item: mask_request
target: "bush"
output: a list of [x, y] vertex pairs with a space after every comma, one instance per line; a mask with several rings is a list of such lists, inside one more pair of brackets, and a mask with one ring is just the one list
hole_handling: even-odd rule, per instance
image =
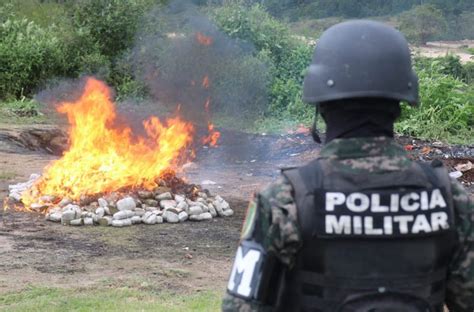
[[269, 99], [269, 111], [271, 115], [284, 117], [303, 118], [308, 115], [307, 106], [302, 103], [301, 97], [304, 72], [308, 65], [311, 58], [312, 48], [305, 43], [298, 40], [291, 36], [288, 25], [275, 19], [260, 5], [256, 4], [249, 7], [241, 1], [229, 1], [222, 6], [214, 9], [212, 15], [220, 29], [232, 37], [251, 43], [260, 55], [266, 55], [270, 62], [270, 71], [271, 75]]
[[4, 99], [10, 97], [19, 97], [22, 95], [31, 95], [37, 86], [48, 78], [60, 75], [66, 71], [67, 61], [63, 58], [64, 53], [62, 44], [55, 34], [55, 28], [50, 28], [44, 29], [25, 19], [19, 20], [9, 19], [0, 25], [0, 69], [0, 98]]
[[423, 44], [432, 39], [443, 34], [446, 30], [447, 26], [447, 22], [442, 12], [433, 5], [426, 4], [424, 5], [417, 6], [412, 9], [401, 14], [399, 20], [400, 25], [399, 27], [400, 31], [406, 35], [407, 39], [414, 43]]
[[444, 68], [436, 61], [432, 63], [431, 68], [425, 68], [418, 70], [420, 82], [420, 95], [421, 103], [419, 108], [414, 108], [404, 105], [401, 120], [397, 125], [397, 129], [400, 133], [417, 137], [441, 140], [446, 140], [461, 143], [472, 142], [472, 136], [474, 132], [474, 101], [474, 89], [455, 77], [444, 73]]
[[81, 29], [89, 33], [91, 37], [100, 47], [100, 52], [111, 60], [116, 57], [121, 55], [123, 51], [131, 47], [134, 41], [134, 37], [138, 27], [138, 23], [149, 2], [142, 0], [105, 0], [101, 1], [89, 0], [81, 0], [75, 3], [73, 9], [73, 21], [76, 28]]

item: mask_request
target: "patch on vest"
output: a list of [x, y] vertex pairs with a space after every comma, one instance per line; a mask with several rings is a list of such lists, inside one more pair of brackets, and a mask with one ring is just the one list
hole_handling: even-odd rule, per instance
[[436, 188], [427, 190], [403, 192], [354, 192], [350, 193], [340, 192], [318, 192], [315, 197], [317, 207], [325, 207], [318, 210], [317, 223], [317, 234], [321, 236], [355, 236], [390, 237], [426, 235], [447, 230], [453, 226], [453, 217], [448, 205], [445, 189]]
[[238, 248], [236, 255], [227, 287], [228, 292], [236, 296], [247, 299], [256, 298], [258, 289], [264, 256], [264, 252], [261, 246], [255, 243], [247, 241], [242, 241], [240, 246]]

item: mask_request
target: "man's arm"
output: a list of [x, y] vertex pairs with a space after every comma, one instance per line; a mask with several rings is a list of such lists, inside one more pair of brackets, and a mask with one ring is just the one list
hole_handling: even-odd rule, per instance
[[[278, 272], [278, 266], [281, 268], [288, 268], [294, 266], [295, 256], [301, 244], [301, 238], [297, 223], [297, 215], [296, 206], [293, 198], [291, 185], [286, 178], [282, 176], [274, 183], [260, 193], [254, 196], [254, 199], [250, 202], [245, 222], [242, 230], [241, 241], [239, 249], [244, 248], [247, 243], [258, 245], [261, 249], [263, 258], [261, 271], [269, 273]], [[228, 290], [224, 298], [222, 306], [223, 311], [269, 311], [273, 308], [270, 303], [246, 298], [229, 291], [229, 285]], [[232, 271], [230, 285], [235, 287], [235, 272]], [[244, 258], [241, 251], [239, 251], [235, 261], [242, 260]], [[237, 271], [238, 264], [234, 263], [233, 271]], [[242, 274], [242, 270], [237, 272]], [[261, 289], [264, 285], [259, 285]]]
[[452, 186], [452, 191], [457, 218], [456, 222], [459, 239], [459, 246], [453, 259], [450, 269], [447, 286], [446, 303], [451, 312], [470, 312], [474, 311], [474, 201], [468, 194], [460, 183], [453, 181]]

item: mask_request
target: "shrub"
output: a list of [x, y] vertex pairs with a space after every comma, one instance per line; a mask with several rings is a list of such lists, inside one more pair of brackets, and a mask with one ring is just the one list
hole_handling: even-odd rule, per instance
[[259, 5], [246, 6], [243, 1], [228, 1], [224, 5], [213, 10], [212, 15], [220, 29], [232, 37], [251, 43], [261, 55], [266, 55], [271, 64], [269, 64], [271, 76], [269, 98], [269, 110], [270, 114], [283, 117], [303, 118], [308, 115], [308, 110], [301, 100], [302, 84], [304, 72], [309, 63], [312, 51], [311, 47], [291, 36], [288, 25], [275, 19]]
[[75, 27], [83, 29], [88, 32], [94, 41], [99, 45], [101, 53], [112, 59], [120, 55], [133, 44], [135, 34], [137, 30], [139, 19], [143, 14], [147, 6], [148, 2], [143, 0], [105, 0], [101, 1], [89, 0], [80, 0], [75, 3], [73, 9], [73, 19]]
[[66, 61], [63, 57], [63, 47], [58, 38], [54, 35], [55, 31], [51, 28], [44, 29], [25, 19], [19, 20], [9, 19], [0, 25], [0, 67], [2, 70], [0, 73], [0, 98], [17, 97], [24, 95], [31, 95], [35, 88], [41, 83], [49, 78], [65, 72]]
[[447, 22], [442, 12], [433, 5], [426, 4], [424, 5], [417, 6], [410, 10], [403, 13], [399, 16], [400, 30], [402, 32], [406, 35], [407, 39], [415, 43], [424, 44], [431, 39], [432, 39], [443, 34], [447, 27]]
[[474, 121], [472, 117], [474, 114], [474, 89], [455, 77], [448, 75], [443, 72], [443, 67], [437, 62], [433, 62], [430, 68], [425, 68], [418, 70], [420, 82], [420, 95], [421, 103], [419, 108], [414, 108], [404, 105], [401, 120], [397, 125], [397, 130], [401, 133], [418, 137], [464, 143], [467, 141], [472, 141], [472, 136], [474, 132]]

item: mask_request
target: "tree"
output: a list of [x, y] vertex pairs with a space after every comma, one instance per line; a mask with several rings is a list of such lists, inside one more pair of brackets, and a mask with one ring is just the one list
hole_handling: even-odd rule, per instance
[[407, 37], [411, 41], [415, 43], [424, 44], [433, 37], [442, 35], [445, 31], [447, 27], [447, 22], [442, 12], [433, 5], [426, 4], [424, 5], [417, 6], [410, 10], [400, 15], [399, 20], [400, 24], [399, 28]]

